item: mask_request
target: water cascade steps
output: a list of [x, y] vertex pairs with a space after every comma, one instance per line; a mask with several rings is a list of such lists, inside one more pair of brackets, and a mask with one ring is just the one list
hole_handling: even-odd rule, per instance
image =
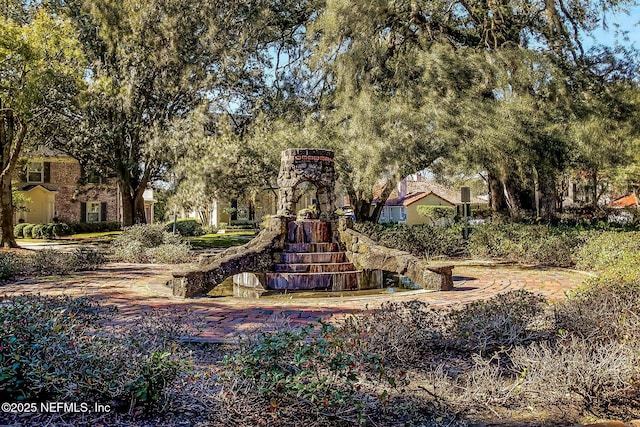
[[284, 252], [280, 256], [280, 262], [275, 265], [275, 272], [267, 273], [267, 288], [282, 290], [328, 290], [332, 291], [359, 290], [362, 279], [362, 271], [358, 271], [347, 258], [345, 252], [341, 251], [338, 244], [331, 242], [331, 223], [319, 220], [298, 220], [288, 223], [287, 241]]

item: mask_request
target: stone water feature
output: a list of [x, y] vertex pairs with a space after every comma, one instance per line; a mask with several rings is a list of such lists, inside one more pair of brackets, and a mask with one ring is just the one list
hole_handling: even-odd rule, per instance
[[[277, 214], [268, 219], [266, 228], [245, 245], [229, 249], [218, 255], [202, 259], [199, 266], [193, 270], [175, 272], [169, 284], [173, 289], [173, 295], [181, 297], [193, 297], [205, 295], [228, 278], [233, 277], [234, 284], [259, 291], [272, 290], [285, 291], [312, 290], [345, 291], [383, 287], [381, 270], [390, 271], [405, 276], [418, 286], [426, 289], [445, 290], [452, 288], [451, 267], [434, 268], [408, 253], [379, 246], [351, 228], [349, 219], [335, 215], [335, 172], [333, 152], [319, 149], [289, 149], [282, 153], [281, 167], [278, 179], [279, 197]], [[298, 218], [296, 188], [304, 183], [312, 183], [317, 189], [315, 206]]]

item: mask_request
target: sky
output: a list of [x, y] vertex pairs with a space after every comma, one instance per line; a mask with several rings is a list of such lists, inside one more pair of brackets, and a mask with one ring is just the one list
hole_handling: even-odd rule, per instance
[[[606, 19], [608, 28], [606, 30], [601, 28], [597, 29], [594, 33], [594, 37], [586, 37], [584, 43], [587, 48], [594, 44], [602, 44], [610, 46], [614, 46], [617, 42], [626, 46], [634, 46], [640, 50], [640, 27], [638, 24], [640, 21], [640, 6], [629, 8], [629, 14], [620, 13], [608, 15]], [[626, 35], [622, 34], [626, 31]]]

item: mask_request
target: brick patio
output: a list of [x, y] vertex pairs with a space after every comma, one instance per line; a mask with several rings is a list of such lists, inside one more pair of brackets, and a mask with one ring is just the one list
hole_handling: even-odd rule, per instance
[[565, 269], [498, 266], [457, 265], [454, 270], [454, 290], [437, 292], [425, 291], [413, 291], [363, 296], [355, 296], [345, 293], [343, 297], [307, 298], [268, 297], [259, 299], [242, 299], [229, 297], [184, 299], [174, 298], [165, 283], [169, 280], [172, 267], [164, 265], [109, 264], [95, 271], [78, 273], [72, 276], [28, 280], [1, 286], [0, 294], [8, 296], [26, 293], [39, 293], [49, 295], [89, 296], [104, 304], [112, 304], [118, 307], [115, 322], [132, 322], [150, 310], [158, 310], [170, 316], [180, 314], [187, 310], [196, 317], [204, 320], [204, 329], [192, 339], [213, 342], [235, 342], [240, 336], [284, 323], [292, 325], [303, 325], [315, 322], [319, 319], [337, 319], [342, 316], [377, 307], [385, 301], [402, 301], [416, 299], [426, 302], [432, 307], [442, 307], [463, 304], [490, 297], [503, 292], [524, 288], [541, 294], [551, 300], [562, 298], [566, 292], [579, 286], [587, 276], [583, 273]]

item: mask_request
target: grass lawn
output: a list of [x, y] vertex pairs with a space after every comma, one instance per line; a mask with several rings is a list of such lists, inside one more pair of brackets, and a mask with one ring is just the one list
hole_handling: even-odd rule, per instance
[[200, 236], [190, 237], [186, 238], [191, 244], [196, 249], [221, 248], [229, 248], [227, 247], [242, 245], [246, 243], [254, 237], [255, 237], [256, 233], [251, 231], [230, 231], [223, 234], [208, 234]]
[[65, 236], [64, 239], [73, 240], [91, 240], [95, 239], [106, 240], [111, 240], [122, 233], [121, 231], [111, 231], [107, 232], [100, 232], [82, 233]]

